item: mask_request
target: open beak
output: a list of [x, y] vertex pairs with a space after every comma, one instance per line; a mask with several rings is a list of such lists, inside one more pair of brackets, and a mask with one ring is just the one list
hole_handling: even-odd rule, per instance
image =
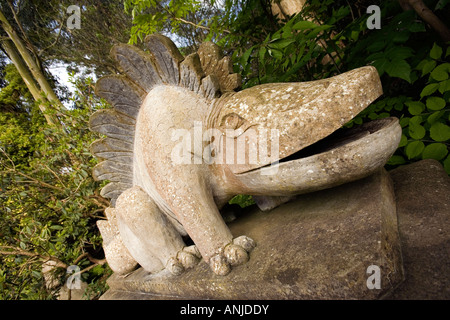
[[[217, 118], [219, 128], [223, 131], [233, 131], [234, 135], [225, 135], [224, 154], [229, 153], [230, 146], [234, 146], [234, 161], [227, 162], [230, 171], [246, 186], [262, 195], [287, 195], [318, 190], [358, 179], [368, 175], [384, 165], [397, 149], [401, 135], [401, 128], [396, 118], [389, 118], [371, 122], [345, 132], [339, 129], [363, 110], [382, 94], [382, 87], [376, 68], [368, 66], [356, 69], [328, 79], [298, 83], [279, 83], [259, 85], [219, 99], [220, 112]], [[238, 155], [244, 160], [238, 162]]]

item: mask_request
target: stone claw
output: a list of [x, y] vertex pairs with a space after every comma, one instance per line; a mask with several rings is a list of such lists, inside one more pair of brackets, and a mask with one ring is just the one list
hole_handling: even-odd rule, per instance
[[173, 257], [169, 259], [166, 265], [166, 268], [174, 275], [179, 275], [183, 273], [184, 269], [184, 268], [182, 264], [177, 258]]
[[184, 247], [183, 250], [179, 251], [177, 255], [177, 260], [182, 264], [185, 269], [193, 268], [196, 264], [197, 265], [201, 258], [201, 256], [198, 250], [195, 245], [187, 247]]
[[226, 258], [222, 255], [221, 254], [217, 254], [211, 258], [210, 259], [209, 263], [212, 270], [215, 273], [222, 276], [227, 275], [231, 270], [230, 264], [228, 263]]
[[224, 250], [224, 254], [228, 262], [231, 266], [236, 266], [244, 263], [248, 261], [249, 257], [247, 251], [241, 246], [234, 244], [230, 244], [226, 246]]
[[241, 247], [246, 251], [249, 253], [256, 247], [256, 244], [254, 240], [246, 236], [239, 236], [233, 240], [233, 244], [237, 245]]

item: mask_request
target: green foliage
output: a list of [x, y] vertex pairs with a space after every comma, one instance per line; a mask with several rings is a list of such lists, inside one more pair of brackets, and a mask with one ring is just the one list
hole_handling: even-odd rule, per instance
[[[106, 105], [93, 96], [93, 82], [87, 78], [84, 82], [79, 79], [76, 83], [78, 89], [73, 98], [78, 108], [58, 112], [57, 115], [63, 126], [49, 126], [36, 106], [29, 112], [16, 113], [6, 112], [0, 114], [0, 299], [50, 299], [55, 297], [59, 288], [64, 285], [67, 277], [65, 268], [71, 265], [77, 265], [83, 270], [93, 265], [94, 258], [102, 260], [101, 238], [95, 224], [97, 219], [104, 219], [103, 210], [109, 203], [99, 195], [100, 185], [91, 178], [91, 169], [97, 163], [88, 150], [89, 146], [97, 137], [88, 128], [89, 115], [95, 110]], [[101, 283], [109, 272], [106, 267], [99, 265], [82, 273], [82, 279], [90, 284], [89, 294], [91, 298], [99, 295], [98, 289], [104, 287]], [[59, 266], [52, 271], [59, 281], [59, 285], [51, 290], [45, 286], [42, 265], [48, 261], [56, 262]]]
[[253, 196], [245, 195], [238, 195], [234, 197], [228, 202], [231, 204], [237, 204], [242, 208], [244, 208], [252, 205], [256, 203], [255, 202], [252, 197]]
[[32, 100], [32, 97], [27, 88], [23, 80], [17, 70], [13, 64], [7, 64], [3, 70], [4, 74], [4, 80], [6, 81], [7, 85], [1, 89], [0, 94], [0, 110], [5, 111], [22, 111], [28, 103], [28, 102]]
[[131, 34], [130, 43], [137, 44], [139, 39], [141, 42], [146, 35], [162, 31], [169, 24], [174, 33], [179, 30], [181, 22], [180, 19], [185, 18], [190, 13], [194, 12], [200, 8], [200, 4], [197, 0], [181, 1], [171, 1], [145, 0], [125, 0], [124, 5], [125, 11], [131, 13], [134, 25], [131, 30]]
[[394, 6], [384, 14], [398, 13], [379, 30], [372, 31], [363, 39], [348, 49], [348, 59], [350, 68], [367, 64], [371, 64], [376, 67], [381, 77], [385, 94], [353, 120], [349, 125], [380, 118], [392, 116], [398, 117], [403, 130], [401, 141], [398, 149], [388, 163], [389, 168], [423, 159], [434, 159], [440, 161], [449, 175], [450, 173], [450, 162], [449, 151], [450, 129], [449, 122], [450, 110], [448, 106], [450, 95], [450, 82], [449, 78], [450, 66], [449, 60], [450, 50], [443, 44], [438, 44], [439, 38], [430, 35], [432, 31], [427, 31], [425, 25], [419, 20], [413, 11], [398, 12]]

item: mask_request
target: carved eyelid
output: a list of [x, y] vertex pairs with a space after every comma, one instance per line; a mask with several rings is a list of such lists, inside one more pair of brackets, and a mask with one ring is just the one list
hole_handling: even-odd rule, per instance
[[[241, 135], [249, 128], [253, 125], [245, 119], [235, 113], [230, 113], [226, 115], [225, 115], [222, 119], [219, 127], [228, 131], [226, 136], [229, 138], [235, 138]], [[230, 132], [230, 131], [234, 131], [235, 132]]]
[[221, 128], [230, 129], [236, 129], [240, 127], [246, 120], [239, 116], [238, 114], [234, 113], [228, 113], [230, 114], [226, 114], [222, 119], [220, 125]]

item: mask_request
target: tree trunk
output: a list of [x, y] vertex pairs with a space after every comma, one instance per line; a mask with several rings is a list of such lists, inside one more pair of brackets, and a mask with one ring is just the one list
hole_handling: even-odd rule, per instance
[[39, 101], [39, 109], [43, 112], [48, 124], [53, 124], [58, 123], [56, 119], [46, 113], [47, 109], [45, 105], [45, 98], [41, 94], [41, 92], [39, 88], [24, 62], [13, 45], [10, 40], [2, 40], [2, 45], [11, 61], [12, 61], [33, 97], [37, 101]]
[[29, 52], [28, 51], [20, 38], [10, 24], [6, 18], [0, 10], [0, 19], [1, 25], [10, 38], [14, 44], [18, 52], [41, 89], [52, 104], [59, 109], [64, 107], [58, 98], [44, 75], [40, 70], [40, 69]]
[[405, 10], [409, 10], [414, 9], [420, 17], [436, 31], [440, 36], [444, 42], [450, 42], [450, 29], [434, 14], [432, 10], [427, 7], [422, 0], [399, 0], [401, 7]]

